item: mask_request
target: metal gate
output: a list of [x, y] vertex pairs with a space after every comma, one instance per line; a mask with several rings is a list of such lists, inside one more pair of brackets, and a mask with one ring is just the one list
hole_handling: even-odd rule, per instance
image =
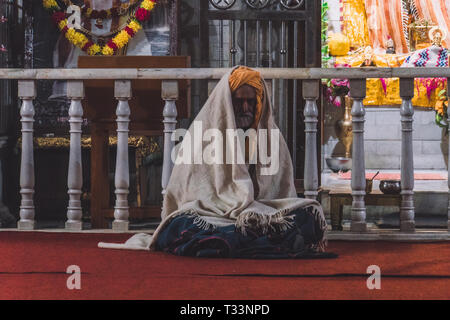
[[[321, 0], [200, 0], [200, 29], [201, 59], [203, 67], [231, 67], [237, 65], [245, 65], [251, 67], [321, 67], [321, 61]], [[272, 98], [275, 118], [288, 144], [293, 160], [296, 179], [303, 179], [304, 139], [303, 102], [300, 82], [293, 80], [271, 80]]]
[[[12, 80], [0, 80], [0, 212], [3, 222], [7, 226], [9, 221], [14, 224], [15, 218], [9, 219], [5, 221], [5, 214], [8, 210], [12, 213], [16, 212], [16, 206], [20, 201], [19, 194], [17, 193], [19, 184], [17, 174], [19, 168], [17, 158], [14, 152], [14, 148], [19, 132], [19, 102], [17, 96], [17, 82]], [[0, 0], [0, 68], [19, 68], [24, 67], [24, 38], [26, 27], [26, 22], [24, 11], [24, 0]]]
[[[15, 68], [23, 66], [23, 47], [24, 43], [23, 34], [24, 25], [23, 14], [22, 1], [18, 0], [2, 0], [0, 3], [0, 68]], [[11, 135], [15, 128], [12, 128], [15, 121], [15, 116], [17, 109], [17, 90], [15, 81], [3, 80], [0, 83], [0, 135], [6, 136]]]

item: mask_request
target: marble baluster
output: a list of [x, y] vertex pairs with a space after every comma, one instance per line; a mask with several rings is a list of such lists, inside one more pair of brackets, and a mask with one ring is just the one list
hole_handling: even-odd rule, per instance
[[363, 101], [366, 95], [366, 79], [356, 79], [354, 80], [350, 80], [351, 96], [354, 101], [352, 109], [353, 139], [352, 162], [352, 178], [351, 182], [353, 202], [352, 201], [351, 215], [352, 219], [351, 224], [351, 232], [367, 232], [366, 217], [366, 210], [364, 198], [366, 194], [365, 189], [366, 185], [365, 174], [364, 134], [365, 112]]
[[82, 172], [81, 136], [82, 135], [83, 109], [81, 101], [84, 97], [84, 88], [83, 81], [68, 81], [67, 88], [67, 95], [71, 102], [69, 110], [70, 136], [70, 150], [68, 176], [68, 189], [69, 201], [67, 211], [67, 220], [65, 224], [66, 229], [71, 230], [82, 230], [82, 214], [81, 199], [83, 179]]
[[415, 214], [414, 209], [414, 173], [413, 150], [413, 119], [414, 111], [412, 103], [412, 99], [414, 96], [414, 79], [401, 78], [400, 81], [400, 95], [403, 101], [400, 109], [402, 128], [401, 168], [401, 192], [400, 221], [400, 230], [404, 232], [414, 232], [415, 228], [415, 222], [414, 218]]
[[128, 101], [131, 97], [131, 81], [127, 80], [115, 80], [115, 96], [118, 101], [118, 104], [116, 109], [117, 121], [117, 150], [115, 176], [115, 192], [116, 198], [114, 210], [114, 220], [111, 228], [115, 231], [127, 231], [129, 226], [129, 206], [128, 202], [129, 188], [129, 164], [128, 143], [128, 139], [130, 115], [130, 109]]
[[175, 143], [171, 138], [172, 133], [175, 131], [177, 122], [177, 111], [176, 102], [179, 96], [178, 87], [178, 82], [176, 81], [167, 80], [162, 82], [162, 98], [165, 102], [163, 113], [164, 121], [163, 119], [164, 127], [164, 153], [163, 157], [162, 180], [162, 193], [164, 194], [170, 178], [172, 171], [174, 165], [171, 158], [171, 154], [174, 147]]
[[20, 219], [18, 223], [18, 230], [31, 230], [35, 228], [35, 208], [33, 199], [34, 195], [35, 178], [34, 171], [33, 137], [33, 127], [35, 111], [33, 104], [33, 100], [36, 95], [36, 86], [35, 81], [31, 80], [18, 81], [18, 95], [22, 101], [20, 112], [22, 128], [22, 146], [20, 170], [20, 192], [21, 196], [20, 213]]
[[318, 195], [318, 174], [317, 151], [317, 130], [318, 116], [319, 114], [317, 104], [317, 100], [319, 97], [319, 82], [316, 80], [305, 80], [303, 83], [303, 95], [306, 102], [304, 110], [305, 124], [305, 155], [304, 178], [304, 192], [305, 198], [314, 199], [316, 200]]

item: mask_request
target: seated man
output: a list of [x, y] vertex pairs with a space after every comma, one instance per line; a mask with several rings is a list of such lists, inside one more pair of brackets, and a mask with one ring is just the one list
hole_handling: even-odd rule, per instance
[[[238, 67], [223, 77], [214, 90], [187, 132], [192, 137], [196, 136], [195, 129], [201, 127], [202, 135], [201, 148], [189, 139], [185, 138], [181, 144], [171, 177], [165, 193], [162, 214], [162, 222], [154, 233], [150, 248], [179, 255], [206, 257], [259, 258], [281, 258], [334, 257], [334, 254], [324, 254], [326, 223], [320, 203], [312, 200], [298, 198], [294, 185], [292, 164], [288, 148], [281, 134], [273, 136], [270, 132], [274, 130], [279, 132], [272, 115], [272, 109], [265, 84], [259, 73], [246, 67]], [[205, 163], [181, 161], [191, 144], [194, 144], [192, 157], [204, 150], [208, 141], [205, 137], [212, 129], [218, 131], [225, 137], [229, 137], [227, 131], [231, 129], [256, 130], [255, 132], [269, 131], [266, 143], [270, 151], [274, 145], [279, 151], [270, 155], [272, 161], [280, 161], [276, 171], [263, 173], [264, 167], [261, 163], [249, 160], [262, 153], [261, 142], [252, 144], [248, 136], [241, 148], [245, 147], [245, 163], [228, 162]], [[215, 152], [216, 160], [225, 158], [221, 150]], [[232, 150], [225, 148], [224, 154], [234, 150], [238, 153], [243, 151], [239, 147]]]

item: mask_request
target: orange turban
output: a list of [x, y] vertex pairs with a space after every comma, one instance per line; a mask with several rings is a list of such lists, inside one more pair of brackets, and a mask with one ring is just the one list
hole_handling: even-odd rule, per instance
[[254, 121], [251, 127], [256, 130], [261, 116], [262, 110], [263, 89], [263, 85], [260, 74], [259, 72], [244, 66], [240, 66], [233, 71], [229, 78], [229, 84], [231, 92], [233, 93], [240, 87], [245, 84], [246, 84], [252, 87], [256, 90], [256, 100], [257, 98], [256, 111]]

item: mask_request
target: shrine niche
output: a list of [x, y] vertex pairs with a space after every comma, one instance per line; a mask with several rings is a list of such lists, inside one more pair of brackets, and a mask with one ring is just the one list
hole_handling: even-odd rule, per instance
[[[141, 0], [40, 0], [38, 1], [24, 1], [26, 17], [32, 18], [26, 39], [26, 66], [32, 68], [78, 68], [80, 58], [90, 56], [111, 56], [115, 57], [136, 56], [143, 58], [151, 56], [157, 57], [176, 56], [179, 52], [178, 23], [178, 0], [163, 0], [157, 1]], [[51, 168], [60, 163], [68, 163], [68, 145], [64, 143], [68, 138], [68, 110], [70, 103], [66, 96], [66, 81], [37, 81], [37, 96], [34, 102], [36, 112], [35, 121], [35, 142], [36, 162], [40, 164], [40, 176], [51, 176]], [[159, 185], [161, 172], [159, 163], [161, 138], [159, 137], [161, 124], [159, 118], [152, 122], [155, 127], [154, 134], [133, 136], [130, 142], [130, 184], [130, 204], [134, 206], [159, 204], [161, 200]], [[44, 220], [49, 219], [57, 220], [66, 209], [66, 194], [57, 190], [66, 190], [66, 177], [61, 171], [62, 177], [51, 179], [51, 183], [42, 184], [43, 179], [37, 180], [36, 205], [36, 214]], [[90, 218], [91, 144], [90, 140], [83, 145], [83, 194], [82, 198], [85, 217]], [[78, 6], [80, 14], [80, 26], [76, 28], [68, 28], [71, 16], [69, 6]], [[84, 137], [89, 137], [92, 133], [92, 126], [89, 120], [85, 117], [82, 127]], [[105, 151], [114, 164], [115, 149], [114, 143], [110, 143]], [[108, 101], [112, 101], [111, 110], [115, 110], [115, 102], [112, 96]], [[114, 165], [107, 167], [110, 176], [114, 171]], [[114, 140], [114, 131], [110, 131], [109, 141]], [[113, 188], [109, 190], [113, 197]]]
[[[431, 6], [431, 1], [403, 0], [342, 0], [341, 31], [340, 38], [334, 34], [329, 37], [330, 54], [334, 55], [331, 61], [332, 66], [341, 67], [387, 67], [391, 68], [400, 67], [448, 67], [448, 50], [449, 44], [447, 35], [450, 25], [450, 18], [447, 13], [445, 1], [437, 0]], [[367, 79], [367, 94], [363, 104], [367, 106], [384, 106], [401, 105], [401, 100], [399, 90], [399, 79]], [[446, 79], [439, 79], [416, 79], [415, 94], [413, 105], [417, 107], [432, 108], [437, 110], [441, 109], [442, 90], [446, 89]], [[333, 48], [345, 47], [346, 43], [350, 43], [350, 48], [338, 53]]]
[[[410, 68], [441, 67], [445, 68], [449, 66], [449, 38], [450, 18], [446, 0], [327, 0], [327, 9], [329, 4], [334, 12], [338, 12], [330, 23], [333, 27], [328, 29], [327, 20], [330, 15], [325, 14], [325, 31], [323, 35], [323, 65], [332, 68], [397, 68], [406, 67]], [[329, 114], [326, 120], [333, 129], [328, 129], [325, 136], [338, 138], [336, 144], [325, 142], [329, 159], [338, 160], [347, 165], [353, 160], [349, 151], [353, 134], [351, 130], [344, 130], [342, 124], [348, 124], [351, 119], [349, 108], [352, 104], [352, 100], [348, 95], [349, 81], [345, 79], [329, 79], [325, 83]], [[447, 128], [448, 124], [446, 120], [448, 116], [447, 78], [416, 78], [414, 85], [414, 96], [411, 104], [421, 113], [427, 113], [427, 119], [432, 125]], [[394, 110], [401, 107], [403, 101], [400, 94], [400, 78], [367, 78], [366, 83], [366, 93], [363, 102], [367, 113], [376, 114], [376, 119], [381, 119]], [[372, 156], [374, 160], [367, 166], [373, 169], [395, 168], [397, 162], [394, 156], [387, 155], [384, 159], [378, 158], [377, 150]], [[373, 134], [368, 148], [378, 148], [378, 144], [394, 145], [400, 138], [393, 129], [389, 136], [391, 142], [384, 142]], [[429, 136], [430, 141], [437, 141], [443, 137], [438, 133]], [[367, 124], [367, 131], [372, 130], [373, 124]], [[443, 155], [447, 152], [440, 146]], [[329, 169], [333, 171], [333, 165], [329, 165]], [[418, 144], [423, 142], [417, 137]], [[438, 153], [436, 159], [440, 160]], [[428, 168], [426, 164], [422, 167]]]
[[[68, 5], [78, 5], [81, 13], [81, 27], [78, 33], [84, 34], [87, 40], [103, 46], [116, 35], [110, 31], [125, 31], [131, 16], [142, 4], [143, 0], [47, 0], [31, 1], [24, 1], [25, 19], [28, 23], [25, 40], [25, 67], [32, 68], [77, 68], [78, 57], [92, 53], [96, 46], [91, 46], [89, 51], [72, 44], [55, 22], [61, 23], [61, 16], [70, 17], [66, 12]], [[141, 29], [122, 47], [112, 55], [129, 55], [160, 56], [175, 55], [179, 54], [178, 19], [179, 0], [160, 0], [149, 13], [145, 21], [140, 21]], [[68, 104], [65, 94], [65, 83], [61, 81], [39, 81], [37, 88], [37, 98], [35, 102], [36, 114], [36, 128], [38, 133], [45, 134], [62, 134], [68, 130], [67, 117]], [[58, 9], [54, 9], [48, 6], [56, 4]], [[118, 13], [105, 13], [110, 11]], [[86, 17], [87, 12], [91, 13]], [[129, 8], [125, 10], [120, 8]]]
[[[176, 9], [177, 1], [164, 0], [157, 3], [150, 0], [77, 0], [73, 1], [69, 0], [58, 1], [54, 0], [43, 0], [42, 5], [47, 10], [60, 33], [53, 50], [53, 66], [57, 68], [78, 68], [78, 58], [85, 55], [98, 56], [126, 55], [131, 56], [155, 56], [176, 55], [178, 46]], [[57, 80], [53, 86], [50, 100], [65, 98], [65, 83]]]

